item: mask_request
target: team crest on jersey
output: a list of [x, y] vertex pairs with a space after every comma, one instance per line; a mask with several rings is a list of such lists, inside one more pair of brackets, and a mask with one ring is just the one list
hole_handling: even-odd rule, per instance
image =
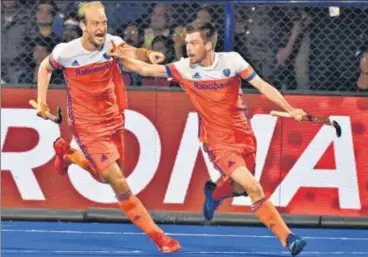
[[229, 77], [231, 72], [230, 73], [230, 69], [225, 69], [224, 68], [223, 73], [226, 77]]

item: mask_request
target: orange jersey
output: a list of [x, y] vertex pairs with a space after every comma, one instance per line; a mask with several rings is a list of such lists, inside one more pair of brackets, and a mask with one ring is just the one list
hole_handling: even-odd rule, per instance
[[51, 65], [54, 69], [63, 69], [63, 71], [68, 93], [68, 117], [71, 124], [84, 129], [91, 129], [92, 133], [94, 128], [88, 127], [92, 125], [110, 128], [122, 122], [122, 112], [127, 106], [127, 100], [125, 87], [121, 76], [120, 69], [117, 63], [114, 59], [107, 56], [106, 52], [112, 45], [112, 39], [117, 45], [124, 41], [119, 37], [107, 34], [104, 46], [101, 50], [89, 51], [83, 48], [81, 42], [81, 38], [76, 39], [67, 43], [62, 43], [56, 46], [51, 55], [49, 60]]
[[255, 138], [250, 126], [248, 118], [247, 110], [242, 98], [241, 79], [250, 80], [256, 76], [256, 74], [250, 65], [236, 52], [222, 53], [215, 53], [215, 59], [212, 67], [203, 67], [197, 64], [190, 64], [189, 59], [184, 58], [179, 61], [166, 66], [168, 76], [179, 83], [186, 92], [198, 113], [200, 122], [199, 127], [199, 140], [212, 148], [223, 147], [223, 146], [230, 147], [234, 144], [241, 145], [250, 152], [255, 151]]

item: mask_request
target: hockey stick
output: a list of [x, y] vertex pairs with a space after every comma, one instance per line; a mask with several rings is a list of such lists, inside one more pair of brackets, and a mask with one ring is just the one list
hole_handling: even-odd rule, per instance
[[[57, 116], [54, 115], [48, 112], [46, 112], [46, 117], [52, 121], [57, 124], [61, 124], [63, 118], [61, 109], [58, 105], [57, 110]], [[31, 99], [30, 101], [29, 99], [29, 103], [33, 108], [37, 109], [37, 102], [35, 100]]]
[[[307, 114], [309, 115], [306, 115], [302, 116], [302, 120], [320, 124], [332, 126], [335, 128], [337, 137], [341, 137], [342, 131], [340, 126], [337, 122], [326, 117], [317, 116]], [[292, 118], [292, 116], [287, 112], [277, 111], [273, 110], [269, 113], [273, 116], [288, 118]]]

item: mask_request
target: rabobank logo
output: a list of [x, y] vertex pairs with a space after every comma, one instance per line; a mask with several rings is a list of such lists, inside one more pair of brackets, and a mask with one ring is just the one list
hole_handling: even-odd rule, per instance
[[229, 81], [228, 81], [224, 83], [218, 83], [214, 81], [215, 82], [206, 83], [194, 82], [193, 88], [200, 90], [212, 90], [223, 89], [228, 87], [231, 86], [231, 82]]
[[96, 67], [90, 68], [80, 68], [76, 69], [76, 76], [80, 76], [87, 75], [98, 72], [103, 71], [112, 67], [112, 64], [110, 63], [106, 63], [104, 64]]

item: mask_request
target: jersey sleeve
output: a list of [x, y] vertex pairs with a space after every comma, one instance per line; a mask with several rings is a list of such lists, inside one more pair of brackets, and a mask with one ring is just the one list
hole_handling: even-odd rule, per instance
[[55, 70], [60, 69], [64, 67], [63, 54], [64, 56], [65, 43], [61, 43], [57, 45], [56, 45], [52, 52], [49, 56], [49, 62], [52, 68], [53, 69]]
[[181, 83], [183, 80], [183, 75], [182, 77], [183, 72], [185, 69], [185, 64], [187, 63], [185, 58], [183, 58], [178, 61], [165, 65], [166, 70], [167, 72], [168, 80], [173, 80], [174, 82]]
[[252, 67], [239, 53], [233, 52], [233, 60], [236, 66], [236, 73], [243, 79], [247, 81], [251, 81], [257, 74], [256, 73]]

